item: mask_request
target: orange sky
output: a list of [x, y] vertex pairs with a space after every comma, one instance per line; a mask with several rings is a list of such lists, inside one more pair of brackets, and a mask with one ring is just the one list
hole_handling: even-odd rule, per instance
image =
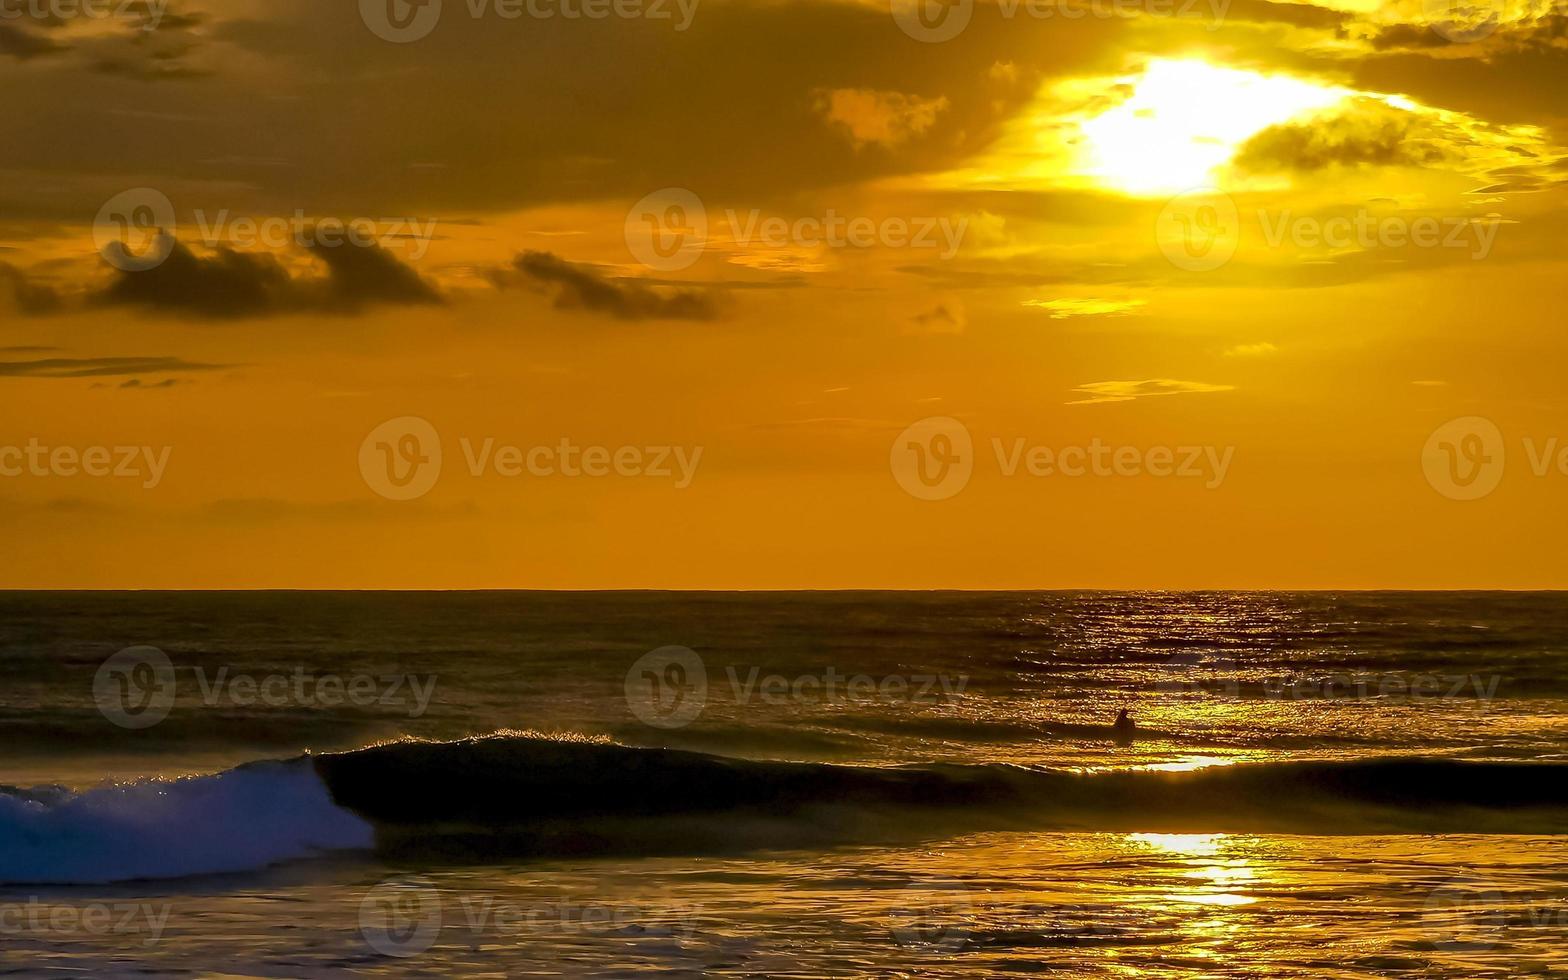
[[[115, 2], [110, 17], [0, 18], [0, 71], [11, 99], [0, 128], [0, 584], [12, 588], [1352, 588], [1567, 588], [1568, 413], [1562, 392], [1566, 64], [1558, 14], [1534, 1], [1451, 12], [1438, 3], [958, 3], [926, 10], [858, 2], [642, 4], [638, 16], [572, 17], [578, 0], [538, 0], [549, 19], [456, 0], [402, 11], [419, 37], [389, 41], [384, 6], [302, 0]], [[364, 237], [334, 245], [335, 219]]]

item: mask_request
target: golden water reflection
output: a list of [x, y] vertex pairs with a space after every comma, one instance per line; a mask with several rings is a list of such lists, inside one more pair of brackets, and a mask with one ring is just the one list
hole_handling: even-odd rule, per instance
[[1179, 834], [1138, 833], [1128, 835], [1129, 841], [1165, 854], [1191, 859], [1181, 877], [1193, 882], [1190, 888], [1166, 893], [1162, 896], [1166, 901], [1205, 906], [1235, 907], [1253, 904], [1258, 898], [1234, 890], [1258, 881], [1252, 862], [1238, 852], [1243, 844], [1241, 840], [1225, 834]]

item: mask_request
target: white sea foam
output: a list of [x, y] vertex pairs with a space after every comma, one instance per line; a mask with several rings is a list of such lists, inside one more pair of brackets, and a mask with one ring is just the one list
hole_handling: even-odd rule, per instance
[[213, 775], [167, 780], [146, 780], [108, 785], [76, 794], [57, 790], [0, 795], [0, 884], [79, 884], [177, 877], [254, 869], [331, 850], [368, 849], [374, 844], [371, 825], [335, 805], [308, 760], [255, 764]]

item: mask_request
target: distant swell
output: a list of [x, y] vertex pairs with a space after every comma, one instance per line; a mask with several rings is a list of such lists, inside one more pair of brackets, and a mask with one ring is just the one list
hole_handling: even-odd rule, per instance
[[75, 794], [56, 788], [0, 791], [0, 885], [93, 883], [245, 871], [332, 851], [376, 849], [386, 857], [478, 861], [537, 855], [688, 853], [891, 841], [1004, 828], [1117, 832], [1365, 834], [1382, 833], [1568, 833], [1568, 765], [1414, 759], [1241, 765], [1175, 773], [1147, 771], [1076, 773], [999, 765], [939, 765], [883, 768], [741, 760], [686, 751], [514, 736], [496, 736], [451, 743], [403, 741], [341, 754], [254, 763], [216, 775], [115, 785]]

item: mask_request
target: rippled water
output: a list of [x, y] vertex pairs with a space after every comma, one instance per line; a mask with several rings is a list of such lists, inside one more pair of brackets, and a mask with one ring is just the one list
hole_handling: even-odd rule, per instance
[[[167, 923], [155, 939], [145, 928], [114, 935], [8, 934], [3, 963], [28, 975], [100, 974], [136, 968], [160, 975], [334, 976], [339, 975], [673, 976], [1182, 977], [1518, 977], [1568, 969], [1568, 850], [1558, 838], [1348, 838], [996, 833], [907, 847], [480, 868], [396, 869], [373, 865], [343, 865], [187, 885], [44, 892], [46, 906], [147, 904]], [[402, 931], [383, 929], [393, 908], [401, 908]]]
[[[146, 808], [146, 790], [82, 798], [88, 815], [63, 824], [57, 801], [106, 778], [208, 772], [256, 759], [352, 748], [401, 735], [448, 740], [512, 727], [758, 759], [885, 765], [1009, 763], [1084, 771], [1213, 767], [1412, 757], [1533, 763], [1554, 774], [1568, 749], [1568, 598], [1522, 594], [1098, 594], [743, 595], [577, 594], [0, 595], [0, 777], [21, 817], [0, 828], [0, 868], [23, 847], [71, 847], [71, 834], [123, 834], [155, 868], [161, 851], [189, 858], [192, 832], [159, 831], [206, 818], [252, 836], [244, 794], [214, 798], [202, 782], [165, 799], [208, 809]], [[673, 855], [439, 861], [353, 851], [227, 875], [105, 885], [0, 884], [0, 962], [8, 975], [825, 976], [1506, 977], [1568, 973], [1568, 856], [1562, 836], [1451, 833], [1348, 836], [1327, 817], [1320, 834], [1161, 833], [1160, 813], [1115, 812], [1117, 832], [994, 826], [912, 831], [896, 813], [882, 815], [889, 833], [807, 850], [716, 846], [699, 831]], [[230, 677], [414, 676], [434, 682], [427, 711], [377, 698], [363, 705], [208, 697], [218, 670]], [[167, 652], [179, 685], [166, 720], [139, 731], [114, 725], [94, 699], [94, 679], [108, 656], [139, 643]], [[648, 679], [638, 665], [652, 650], [686, 647], [708, 683], [691, 718], [659, 701], [667, 660]], [[835, 699], [796, 679], [867, 676], [875, 688]], [[1107, 726], [1121, 706], [1138, 718], [1140, 738], [1118, 745]], [[478, 799], [503, 791], [479, 777], [468, 789]], [[784, 678], [783, 695], [762, 695], [767, 676]], [[840, 818], [779, 812], [780, 823]], [[592, 775], [614, 793], [614, 769]], [[931, 697], [912, 696], [929, 676]]]

